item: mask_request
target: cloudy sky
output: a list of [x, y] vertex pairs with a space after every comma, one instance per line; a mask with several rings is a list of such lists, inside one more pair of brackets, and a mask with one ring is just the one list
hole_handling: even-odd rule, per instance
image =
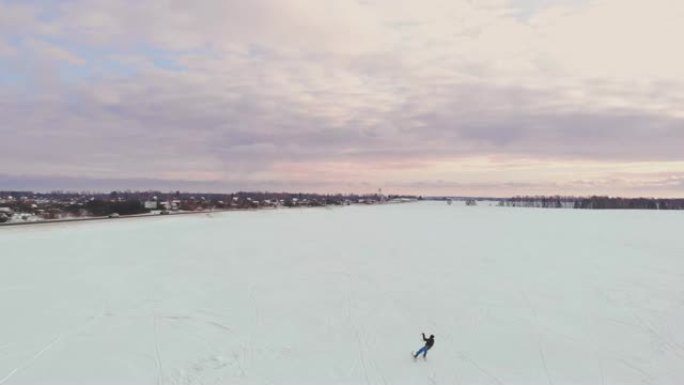
[[0, 189], [48, 190], [175, 189], [201, 191], [267, 190], [325, 192], [374, 192], [503, 196], [519, 194], [603, 194], [637, 196], [684, 196], [684, 12], [683, 0], [147, 0], [0, 0]]

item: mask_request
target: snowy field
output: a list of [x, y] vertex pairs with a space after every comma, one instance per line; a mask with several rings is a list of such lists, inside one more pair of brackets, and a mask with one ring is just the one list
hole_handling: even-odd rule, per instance
[[[683, 384], [684, 376], [684, 212], [555, 210], [507, 208], [426, 202], [394, 205], [324, 209], [290, 209], [0, 228], [0, 385], [81, 384], [493, 384], [550, 385], [571, 384]], [[410, 352], [420, 347], [422, 331], [437, 337], [426, 361], [411, 359]]]

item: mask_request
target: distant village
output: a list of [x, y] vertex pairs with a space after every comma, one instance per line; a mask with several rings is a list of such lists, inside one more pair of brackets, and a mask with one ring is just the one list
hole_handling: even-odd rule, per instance
[[360, 204], [374, 204], [413, 201], [423, 198], [407, 195], [385, 195], [381, 193], [364, 195], [348, 194], [327, 195], [302, 193], [241, 192], [225, 194], [144, 191], [113, 191], [109, 193], [65, 192], [38, 193], [29, 191], [0, 191], [0, 223], [6, 224], [27, 223], [31, 222], [96, 218], [115, 218], [123, 216], [163, 215], [187, 213], [268, 208], [318, 207]]

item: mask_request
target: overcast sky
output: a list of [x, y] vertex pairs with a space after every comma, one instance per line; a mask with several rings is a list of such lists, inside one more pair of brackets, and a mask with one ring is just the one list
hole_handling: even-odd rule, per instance
[[519, 194], [594, 194], [662, 196], [684, 196], [684, 8], [682, 0], [175, 0], [126, 1], [122, 0], [0, 0], [0, 189], [73, 190], [149, 189], [207, 191], [264, 190], [326, 192], [373, 192], [503, 196]]

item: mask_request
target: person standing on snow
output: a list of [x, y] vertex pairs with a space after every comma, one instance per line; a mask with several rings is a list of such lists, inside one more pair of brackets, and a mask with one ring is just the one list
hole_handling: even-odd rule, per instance
[[425, 342], [425, 345], [414, 354], [414, 359], [418, 357], [421, 353], [423, 354], [423, 358], [425, 358], [428, 351], [429, 350], [431, 349], [434, 344], [434, 335], [430, 335], [430, 337], [426, 338], [424, 333], [422, 333], [422, 337]]

